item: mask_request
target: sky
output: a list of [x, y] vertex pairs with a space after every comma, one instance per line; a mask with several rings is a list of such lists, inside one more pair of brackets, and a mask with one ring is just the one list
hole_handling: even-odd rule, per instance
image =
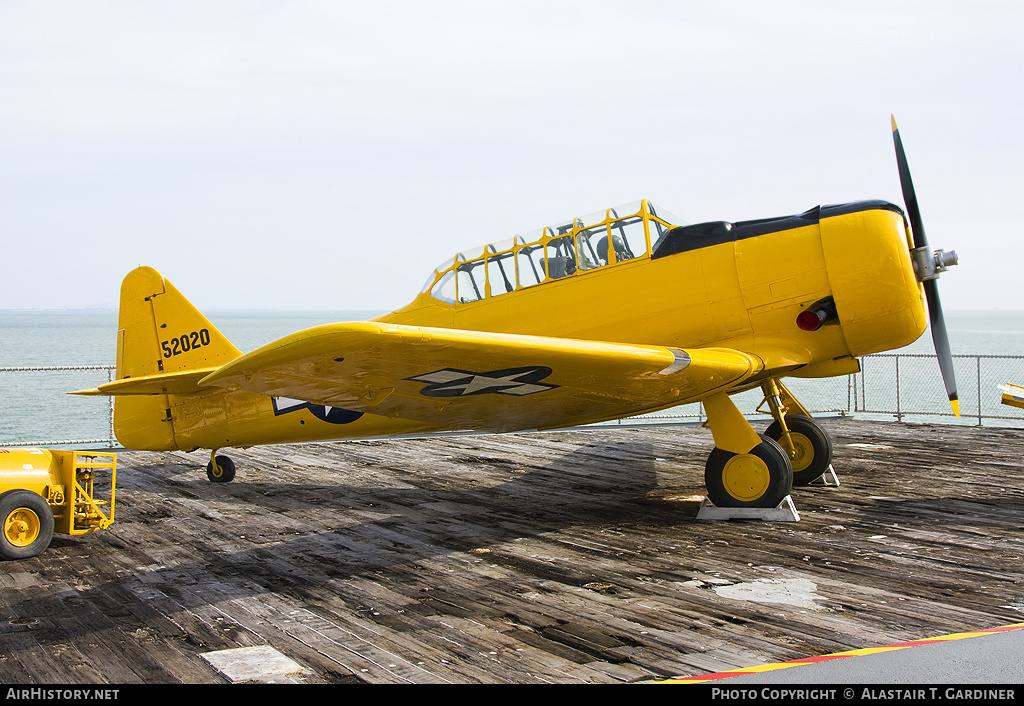
[[461, 250], [646, 197], [691, 223], [784, 216], [822, 204], [877, 198], [903, 205], [890, 130], [890, 113], [899, 124], [931, 246], [956, 250], [961, 262], [939, 280], [945, 309], [1024, 309], [1014, 275], [1021, 237], [1015, 210], [1021, 190], [1024, 3], [875, 0], [848, 2], [572, 1], [402, 2], [154, 0], [0, 0], [0, 241], [4, 250], [0, 310], [116, 306], [121, 278], [139, 264], [157, 268], [200, 309], [392, 309], [411, 301], [434, 266]]

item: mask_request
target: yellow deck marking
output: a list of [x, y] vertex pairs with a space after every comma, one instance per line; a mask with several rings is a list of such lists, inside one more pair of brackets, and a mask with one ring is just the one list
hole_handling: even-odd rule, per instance
[[1024, 623], [1016, 623], [994, 628], [953, 634], [931, 638], [926, 638], [883, 646], [845, 651], [827, 655], [803, 658], [784, 662], [749, 667], [741, 669], [694, 676], [669, 679], [658, 683], [704, 683], [743, 675], [761, 673], [798, 666], [825, 662], [857, 656], [869, 655], [898, 650], [916, 646], [946, 642], [985, 635], [1024, 629]]

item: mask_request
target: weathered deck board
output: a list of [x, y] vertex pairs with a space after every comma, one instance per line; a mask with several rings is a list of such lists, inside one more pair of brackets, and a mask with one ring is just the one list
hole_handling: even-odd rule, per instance
[[[715, 671], [1022, 621], [1024, 603], [1024, 476], [1017, 453], [1021, 431], [887, 423], [842, 419], [823, 422], [833, 435], [841, 486], [796, 489], [800, 523], [697, 522], [710, 434], [694, 427], [613, 428], [525, 435], [478, 436], [267, 447], [232, 453], [241, 470], [234, 483], [219, 485], [205, 480], [206, 454], [122, 452], [119, 456], [117, 522], [109, 530], [84, 537], [58, 536], [42, 557], [0, 566], [0, 680], [10, 683], [214, 683], [226, 681], [199, 655], [233, 647], [270, 645], [306, 668], [300, 681], [395, 683], [500, 682], [545, 683], [624, 682]], [[773, 590], [770, 603], [727, 590]]]

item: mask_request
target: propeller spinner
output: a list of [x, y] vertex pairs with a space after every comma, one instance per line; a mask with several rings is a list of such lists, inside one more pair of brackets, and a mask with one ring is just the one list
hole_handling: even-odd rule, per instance
[[958, 262], [955, 251], [931, 250], [928, 244], [905, 153], [894, 116], [892, 118], [892, 128], [902, 191], [910, 222], [914, 245], [911, 255], [917, 278], [922, 282], [928, 306], [933, 341], [947, 395], [954, 413], [959, 417], [959, 404], [951, 353], [937, 286], [938, 275]]

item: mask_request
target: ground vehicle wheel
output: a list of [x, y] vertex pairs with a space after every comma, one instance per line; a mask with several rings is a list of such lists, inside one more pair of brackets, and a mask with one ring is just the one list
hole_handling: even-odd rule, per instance
[[214, 468], [212, 461], [207, 465], [207, 471], [208, 479], [212, 482], [230, 482], [235, 476], [235, 464], [228, 456], [216, 456], [217, 468]]
[[[807, 485], [822, 476], [832, 462], [833, 447], [830, 437], [816, 422], [806, 416], [794, 415], [785, 417], [785, 422], [796, 450], [796, 456], [790, 459], [793, 470], [793, 484], [799, 486]], [[774, 421], [764, 433], [778, 442], [782, 435], [781, 426]]]
[[778, 506], [791, 491], [793, 474], [788, 456], [774, 440], [762, 435], [762, 442], [747, 454], [735, 454], [715, 447], [706, 462], [705, 481], [710, 501], [719, 507], [773, 508]]
[[51, 509], [43, 498], [37, 494], [23, 489], [16, 489], [0, 494], [0, 524], [2, 531], [0, 538], [0, 559], [22, 559], [37, 556], [49, 546], [54, 530], [54, 521]]

